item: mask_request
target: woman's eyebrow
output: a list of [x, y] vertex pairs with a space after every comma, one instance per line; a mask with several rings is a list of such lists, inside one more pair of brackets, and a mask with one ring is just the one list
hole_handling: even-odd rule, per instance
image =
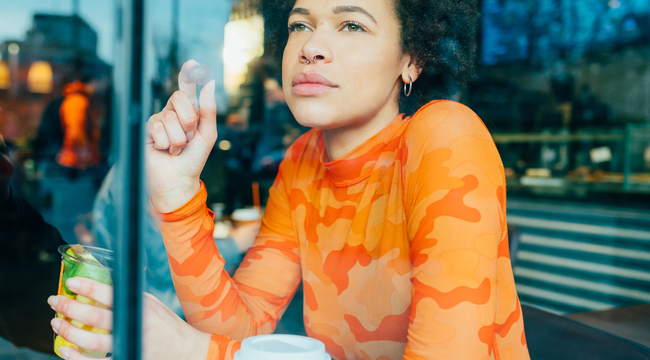
[[306, 15], [310, 15], [310, 11], [308, 9], [302, 8], [296, 8], [292, 9], [289, 15], [290, 16], [294, 14]]
[[357, 6], [339, 6], [335, 8], [334, 7], [333, 13], [335, 14], [348, 13], [360, 13], [365, 15], [371, 19], [374, 23], [378, 25], [378, 23], [374, 17], [366, 10], [361, 7]]
[[[357, 6], [339, 6], [333, 9], [333, 14], [350, 13], [360, 13], [365, 15], [371, 19], [374, 23], [378, 25], [378, 23], [376, 20], [368, 11], [361, 7]], [[302, 8], [293, 8], [290, 13], [289, 16], [296, 14], [303, 15], [311, 15], [311, 13], [308, 9]]]

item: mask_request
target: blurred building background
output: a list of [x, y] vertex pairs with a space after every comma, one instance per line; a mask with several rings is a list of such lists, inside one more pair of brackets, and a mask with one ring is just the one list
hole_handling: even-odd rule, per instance
[[[520, 302], [557, 314], [571, 316], [650, 303], [650, 117], [650, 3], [646, 0], [480, 0], [478, 77], [468, 87], [448, 96], [473, 108], [492, 133], [506, 169], [511, 253]], [[28, 0], [0, 6], [0, 106], [0, 132], [11, 150], [13, 190], [56, 228], [67, 243], [96, 244], [97, 217], [91, 213], [105, 175], [115, 163], [118, 144], [114, 125], [119, 119], [115, 98], [130, 85], [114, 77], [116, 67], [125, 66], [116, 44], [128, 37], [118, 29], [123, 14], [120, 2], [96, 0], [45, 1]], [[177, 74], [182, 64], [191, 58], [210, 66], [217, 83], [219, 137], [202, 177], [209, 191], [208, 203], [218, 214], [218, 221], [227, 225], [234, 210], [264, 205], [286, 147], [307, 130], [296, 123], [284, 101], [281, 78], [281, 53], [268, 42], [268, 22], [277, 18], [260, 0], [159, 0], [146, 2], [145, 65], [146, 104], [152, 114], [161, 110], [177, 86]], [[29, 301], [3, 300], [2, 308], [32, 309], [33, 319], [25, 323], [23, 316], [0, 312], [0, 335], [19, 345], [51, 353], [50, 310], [44, 299], [57, 288], [58, 255], [36, 238], [15, 250], [25, 253], [0, 266], [0, 289], [12, 288], [16, 279], [31, 284], [24, 293], [37, 289]], [[89, 99], [88, 122], [93, 124], [102, 157], [95, 165], [72, 171], [57, 163], [56, 156], [63, 140], [58, 114], [66, 86], [78, 80], [93, 90], [84, 95]], [[301, 333], [302, 296], [299, 292], [277, 331]], [[5, 275], [15, 272], [17, 261], [24, 272], [13, 281]], [[217, 242], [224, 234], [214, 234]]]
[[560, 314], [575, 313], [650, 302], [650, 242], [650, 201], [650, 3], [646, 1], [562, 1], [483, 0], [479, 76], [460, 96], [484, 121], [492, 133], [506, 168], [509, 199], [508, 220], [519, 242], [514, 271], [521, 301]]

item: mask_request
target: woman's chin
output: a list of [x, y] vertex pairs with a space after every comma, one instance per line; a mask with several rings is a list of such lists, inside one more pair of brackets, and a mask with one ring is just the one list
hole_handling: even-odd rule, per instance
[[305, 119], [301, 119], [297, 117], [296, 118], [297, 122], [301, 125], [305, 127], [316, 129], [324, 130], [333, 129], [338, 127], [340, 127], [335, 125], [330, 122], [312, 118]]
[[289, 106], [297, 122], [303, 126], [318, 129], [334, 129], [342, 126], [345, 121], [340, 120], [345, 118], [345, 116], [335, 111], [335, 107], [322, 104], [307, 104], [301, 100], [301, 104], [293, 104]]

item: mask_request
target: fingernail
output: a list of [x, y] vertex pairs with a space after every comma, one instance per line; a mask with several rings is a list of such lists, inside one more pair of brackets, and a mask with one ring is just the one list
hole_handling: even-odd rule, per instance
[[53, 306], [53, 307], [57, 305], [59, 300], [58, 297], [54, 296], [50, 296], [47, 301], [49, 305]]
[[193, 139], [195, 132], [196, 131], [190, 131], [187, 135], [187, 140], [190, 141]]
[[51, 321], [51, 324], [54, 330], [58, 330], [61, 324], [62, 319], [56, 318]]
[[59, 349], [59, 351], [63, 357], [67, 359], [70, 355], [68, 348], [64, 347], [63, 347]]
[[71, 289], [77, 289], [80, 287], [80, 283], [78, 280], [74, 279], [69, 279], [68, 281], [67, 279], [66, 285]]

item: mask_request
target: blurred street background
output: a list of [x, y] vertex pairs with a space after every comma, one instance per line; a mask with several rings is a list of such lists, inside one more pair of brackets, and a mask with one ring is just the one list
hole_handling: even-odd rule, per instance
[[[521, 303], [593, 326], [650, 347], [650, 123], [650, 0], [480, 0], [478, 76], [470, 85], [448, 95], [477, 112], [492, 134], [506, 169], [511, 257]], [[12, 166], [0, 166], [0, 175], [10, 186], [11, 213], [0, 213], [0, 337], [18, 346], [52, 354], [53, 335], [48, 321], [54, 316], [45, 299], [56, 291], [60, 262], [57, 246], [66, 242], [113, 248], [117, 229], [115, 208], [123, 189], [114, 181], [119, 143], [117, 130], [118, 98], [126, 85], [115, 78], [115, 68], [125, 64], [118, 45], [130, 35], [121, 33], [122, 2], [115, 0], [0, 0], [0, 135], [4, 138], [6, 159]], [[283, 99], [281, 75], [281, 51], [272, 51], [265, 28], [278, 15], [269, 13], [262, 0], [148, 0], [145, 6], [145, 85], [150, 113], [159, 112], [177, 87], [177, 72], [189, 58], [210, 66], [216, 82], [219, 136], [202, 177], [208, 191], [208, 204], [216, 213], [215, 241], [226, 256], [231, 272], [243, 256], [231, 237], [242, 221], [237, 214], [262, 213], [285, 149], [307, 130], [296, 122]], [[145, 290], [153, 293], [180, 314], [161, 240], [153, 223], [147, 223], [149, 231]], [[300, 288], [276, 332], [304, 334], [302, 307], [303, 296]], [[619, 309], [624, 315], [602, 315]]]

